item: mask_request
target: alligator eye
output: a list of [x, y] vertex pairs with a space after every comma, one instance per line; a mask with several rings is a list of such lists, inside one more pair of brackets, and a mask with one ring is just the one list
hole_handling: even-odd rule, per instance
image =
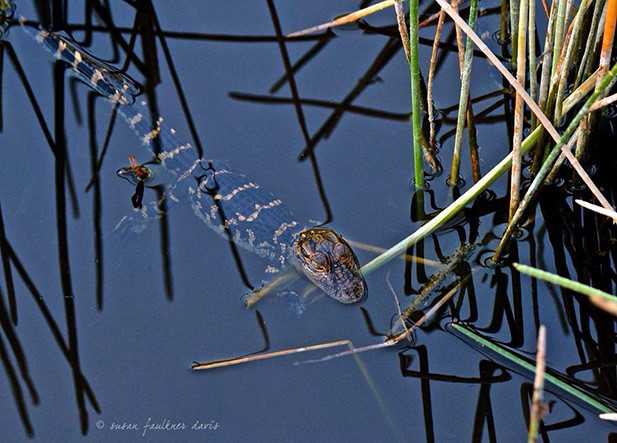
[[345, 245], [341, 243], [337, 243], [334, 247], [333, 250], [334, 256], [338, 258], [343, 258], [346, 254], [347, 256], [348, 249]]
[[344, 244], [338, 242], [333, 249], [333, 254], [337, 261], [344, 264], [348, 265], [353, 262], [353, 258], [348, 247]]
[[322, 253], [315, 253], [310, 259], [310, 266], [314, 272], [325, 273], [329, 271], [330, 265], [327, 257]]
[[336, 244], [338, 244], [340, 240], [339, 239], [337, 235], [332, 231], [328, 231], [324, 234], [324, 238], [331, 243]]
[[306, 241], [301, 244], [301, 251], [305, 258], [309, 260], [313, 259], [314, 251], [314, 250], [310, 242]]

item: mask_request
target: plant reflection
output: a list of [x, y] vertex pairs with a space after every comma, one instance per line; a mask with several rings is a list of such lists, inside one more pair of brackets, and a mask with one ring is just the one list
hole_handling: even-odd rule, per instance
[[[153, 122], [159, 117], [157, 89], [161, 80], [161, 53], [198, 154], [207, 156], [206, 146], [199, 137], [183, 84], [176, 68], [168, 39], [243, 44], [263, 43], [278, 47], [284, 72], [269, 88], [271, 95], [288, 85], [290, 97], [233, 92], [230, 97], [263, 106], [291, 104], [304, 141], [298, 158], [309, 159], [318, 198], [323, 206], [325, 224], [335, 219], [317, 162], [318, 144], [333, 135], [345, 113], [408, 124], [408, 113], [353, 104], [401, 51], [396, 25], [375, 27], [363, 21], [355, 32], [363, 38], [386, 39], [363, 73], [340, 100], [303, 97], [296, 76], [315, 62], [321, 53], [332, 49], [336, 33], [329, 31], [320, 35], [290, 39], [284, 36], [274, 0], [268, 0], [266, 7], [273, 23], [273, 35], [229, 35], [163, 30], [153, 2], [124, 2], [123, 8], [133, 14], [132, 28], [115, 26], [109, 1], [88, 0], [83, 7], [83, 23], [69, 23], [68, 1], [35, 1], [39, 21], [30, 23], [66, 32], [84, 47], [90, 47], [100, 34], [113, 54], [106, 62], [122, 65], [123, 72], [132, 67], [143, 77], [144, 93]], [[0, 255], [3, 279], [0, 291], [0, 357], [26, 435], [35, 434], [28, 406], [39, 404], [39, 395], [28, 368], [28, 351], [22, 347], [16, 328], [19, 318], [15, 277], [19, 277], [45, 320], [56, 345], [70, 366], [81, 432], [87, 435], [89, 428], [88, 406], [97, 413], [101, 410], [94, 392], [81, 368], [70, 254], [73, 243], [67, 227], [67, 213], [79, 218], [78, 194], [73, 178], [64, 126], [68, 102], [79, 123], [85, 123], [88, 131], [91, 179], [86, 188], [92, 195], [92, 225], [96, 307], [102, 311], [104, 306], [103, 188], [101, 173], [118, 113], [112, 110], [101, 146], [97, 137], [97, 127], [102, 123], [95, 112], [98, 95], [88, 91], [85, 121], [79, 105], [80, 83], [70, 78], [67, 85], [66, 67], [60, 61], [53, 64], [53, 130], [49, 124], [13, 45], [5, 38], [0, 44], [0, 130], [6, 122], [2, 111], [4, 99], [5, 56], [16, 74], [54, 160], [57, 260], [63, 299], [67, 339], [45, 303], [44, 295], [34, 282], [5, 229], [5, 216], [0, 205]], [[597, 309], [584, 298], [563, 288], [551, 289], [555, 310], [551, 313], [539, 299], [538, 282], [528, 281], [508, 266], [492, 267], [482, 264], [482, 256], [499, 242], [499, 234], [482, 228], [501, 225], [507, 218], [507, 197], [487, 192], [445, 229], [431, 235], [431, 247], [424, 240], [406, 251], [422, 258], [434, 255], [444, 263], [458, 245], [481, 243], [481, 248], [463, 262], [458, 274], [470, 276], [459, 296], [451, 301], [432, 325], [422, 327], [425, 334], [437, 333], [444, 318], [463, 319], [494, 341], [522, 351], [530, 347], [528, 330], [538, 329], [542, 316], [556, 315], [571, 339], [577, 358], [564, 369], [570, 380], [599, 395], [617, 400], [617, 355], [615, 351], [615, 320]], [[614, 225], [572, 204], [573, 198], [587, 195], [585, 190], [565, 184], [571, 177], [564, 173], [563, 182], [543, 192], [539, 202], [542, 225], [530, 219], [525, 236], [510, 253], [509, 260], [516, 261], [519, 255], [528, 256], [532, 265], [548, 263], [560, 273], [609, 292], [615, 292], [617, 253]], [[497, 362], [478, 358], [478, 377], [430, 372], [430, 348], [425, 345], [410, 345], [397, 353], [403, 378], [419, 379], [426, 441], [439, 441], [431, 388], [434, 383], [461, 384], [479, 386], [471, 440], [497, 441], [498, 432], [491, 395], [492, 385], [514, 382], [509, 370]], [[511, 105], [512, 94], [506, 87], [471, 99], [473, 105], [495, 99], [484, 108], [475, 112], [474, 125], [502, 125]], [[410, 193], [409, 231], [435, 216], [450, 201], [430, 188], [422, 201]], [[158, 227], [164, 291], [169, 300], [174, 300], [173, 264], [171, 260], [170, 221], [164, 212]], [[405, 262], [401, 292], [410, 297], [416, 296], [435, 274], [419, 261], [414, 271], [412, 261]], [[552, 431], [583, 424], [583, 415], [563, 399], [558, 402], [571, 412], [569, 417], [541, 425], [540, 433], [547, 442]], [[605, 165], [598, 161], [595, 179], [614, 203], [617, 192], [612, 170], [613, 162], [606, 153]], [[308, 129], [303, 107], [318, 106], [332, 111], [313, 135]], [[253, 285], [234, 242], [228, 242], [242, 282], [252, 290]], [[531, 392], [529, 383], [520, 383], [521, 415], [528, 421]], [[289, 55], [287, 44], [312, 41], [312, 45], [294, 62]], [[455, 49], [453, 31], [444, 42], [440, 65]], [[370, 334], [385, 336], [373, 323], [366, 308], [361, 308]], [[440, 124], [445, 127], [453, 123], [452, 106], [442, 108]], [[261, 314], [256, 313], [267, 349], [271, 345]], [[533, 318], [524, 318], [526, 298], [531, 298]], [[439, 144], [444, 145], [454, 132], [440, 133]], [[138, 43], [143, 53], [141, 57], [133, 51]], [[615, 139], [614, 132], [601, 135]], [[484, 14], [497, 13], [491, 9]]]

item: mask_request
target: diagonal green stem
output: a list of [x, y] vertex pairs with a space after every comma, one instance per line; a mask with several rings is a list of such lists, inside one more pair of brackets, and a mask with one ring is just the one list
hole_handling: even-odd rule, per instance
[[617, 304], [617, 297], [603, 291], [584, 284], [555, 274], [526, 265], [517, 263], [513, 263], [513, 267], [519, 272], [530, 276], [565, 288], [582, 294], [591, 297], [597, 296]]

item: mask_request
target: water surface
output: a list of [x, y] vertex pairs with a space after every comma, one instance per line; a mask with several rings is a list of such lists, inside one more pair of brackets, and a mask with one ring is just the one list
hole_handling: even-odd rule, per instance
[[[148, 154], [121, 118], [116, 121], [96, 186], [84, 191], [92, 176], [93, 152], [101, 153], [112, 108], [62, 69], [16, 25], [6, 37], [34, 93], [36, 107], [29, 99], [5, 45], [2, 92], [2, 160], [0, 164], [0, 199], [7, 240], [50, 312], [47, 318], [12, 261], [19, 324], [15, 328], [39, 402], [35, 405], [23, 379], [17, 375], [24, 408], [20, 414], [20, 395], [12, 390], [11, 371], [18, 371], [5, 327], [2, 337], [4, 369], [0, 415], [3, 441], [22, 441], [30, 433], [44, 441], [137, 441], [142, 437], [157, 441], [523, 441], [530, 379], [494, 362], [446, 331], [453, 311], [442, 312], [438, 322], [418, 332], [415, 344], [314, 364], [294, 366], [294, 362], [326, 354], [307, 354], [200, 373], [190, 372], [191, 361], [231, 357], [261, 350], [264, 341], [255, 312], [244, 309], [240, 298], [263, 280], [266, 263], [248, 252], [240, 251], [241, 272], [229, 244], [200, 222], [188, 207], [178, 207], [139, 235], [114, 236], [113, 226], [131, 210], [131, 187], [114, 175], [131, 154], [148, 161]], [[67, 30], [99, 57], [122, 67], [135, 20], [143, 31], [133, 51], [144, 69], [131, 62], [127, 73], [155, 92], [146, 95], [182, 138], [202, 147], [206, 158], [222, 159], [285, 201], [299, 218], [329, 223], [350, 239], [387, 248], [422, 225], [409, 215], [412, 197], [408, 69], [395, 33], [393, 11], [386, 11], [368, 20], [378, 31], [353, 27], [336, 31], [294, 77], [300, 98], [328, 101], [332, 106], [302, 104], [301, 110], [311, 137], [338, 112], [334, 129], [316, 143], [314, 160], [296, 160], [306, 143], [296, 110], [290, 103], [266, 103], [262, 97], [292, 98], [287, 82], [273, 95], [268, 90], [286, 72], [267, 2], [179, 2], [153, 1], [164, 40], [153, 39], [153, 15], [139, 15], [129, 2], [112, 2], [113, 31], [96, 15], [86, 21], [83, 5], [70, 1], [67, 16], [57, 9], [47, 17], [28, 3], [19, 5], [18, 14]], [[531, 357], [539, 323], [548, 325], [548, 365], [613, 398], [616, 390], [614, 322], [570, 294], [529, 280], [510, 269], [480, 266], [497, 243], [494, 238], [471, 255], [473, 294], [462, 297], [456, 317], [468, 321], [485, 334]], [[347, 338], [358, 346], [382, 341], [368, 329], [362, 308], [380, 333], [387, 332], [396, 309], [388, 281], [405, 307], [435, 269], [394, 261], [368, 277], [369, 298], [360, 305], [343, 306], [325, 297], [300, 303], [303, 282], [266, 299], [257, 307], [266, 323], [271, 350]], [[518, 242], [518, 261], [592, 281], [606, 291], [614, 290], [613, 231], [605, 222], [572, 207], [572, 197], [563, 189], [545, 195], [533, 229]], [[435, 260], [453, 253], [462, 241], [477, 241], [503, 232], [507, 183], [504, 177], [493, 186], [493, 200], [478, 204], [457, 230], [447, 230], [408, 251]], [[602, 441], [613, 428], [563, 394], [546, 393], [552, 408], [545, 422], [545, 441]], [[285, 33], [313, 25], [356, 7], [359, 2], [276, 2], [276, 18]], [[501, 105], [479, 126], [480, 166], [485, 173], [509, 151], [510, 140]], [[441, 109], [457, 104], [459, 83], [456, 56], [448, 54], [437, 77], [435, 102]], [[476, 97], [502, 88], [501, 81], [484, 59], [475, 59], [471, 94]], [[34, 112], [38, 105], [48, 131], [60, 151], [63, 132], [76, 198], [73, 203], [62, 165], [62, 154], [55, 155]], [[453, 199], [445, 174], [430, 180], [437, 211]], [[318, 37], [284, 44], [293, 64], [318, 43]], [[491, 36], [499, 17], [482, 17], [480, 29], [493, 49], [501, 51]], [[447, 172], [453, 136], [443, 139], [440, 157]], [[466, 147], [463, 157], [465, 188], [472, 182]], [[339, 108], [349, 93], [360, 110]], [[597, 180], [611, 192], [613, 185], [600, 170]], [[423, 45], [419, 56], [426, 67], [431, 47]], [[473, 105], [477, 113], [504, 96]], [[438, 136], [445, 136], [454, 126], [445, 122]], [[110, 34], [123, 40], [126, 47], [112, 45]], [[7, 277], [0, 280], [3, 297], [7, 300]], [[361, 263], [375, 255], [357, 250]], [[182, 88], [180, 93], [171, 73], [169, 60]], [[84, 24], [92, 22], [94, 32], [83, 32]], [[156, 192], [147, 190], [146, 201], [156, 198]], [[192, 137], [189, 120], [193, 122], [198, 141]], [[54, 328], [61, 333], [63, 345], [53, 335]], [[421, 37], [432, 38], [431, 27]]]

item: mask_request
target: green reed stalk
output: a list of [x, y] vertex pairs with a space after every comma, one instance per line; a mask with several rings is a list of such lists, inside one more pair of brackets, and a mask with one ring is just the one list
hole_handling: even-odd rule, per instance
[[562, 113], [564, 114], [568, 112], [576, 105], [587, 96], [587, 94], [595, 88], [595, 84], [600, 74], [599, 70], [597, 70], [580, 84], [577, 89], [573, 91], [570, 95], [563, 100], [562, 105]]
[[[510, 22], [511, 36], [512, 42], [518, 42], [520, 30], [519, 21], [519, 15], [520, 7], [519, 0], [509, 0], [510, 10]], [[512, 56], [512, 64], [516, 65], [518, 58], [518, 46], [513, 44], [511, 58]]]
[[[606, 13], [602, 34], [602, 44], [600, 52], [599, 65], [599, 69], [602, 74], [607, 71], [610, 64], [617, 21], [617, 0], [607, 0]], [[597, 114], [591, 113], [581, 125], [581, 135], [579, 138], [576, 150], [576, 158], [584, 158], [590, 135], [592, 129], [595, 125]]]
[[[541, 75], [540, 86], [538, 98], [538, 105], [546, 115], [547, 113], [547, 103], [550, 84], [550, 73], [552, 60], [553, 56], [552, 51], [554, 35], [557, 1], [552, 1], [547, 28], [543, 51]], [[532, 170], [534, 173], [540, 168], [544, 155], [544, 141], [542, 136], [535, 149]], [[531, 127], [535, 127], [538, 121], [534, 113]]]
[[[528, 33], [529, 36], [528, 41], [529, 63], [529, 93], [532, 99], [537, 100], [537, 80], [536, 49], [536, 37], [535, 39], [536, 31], [536, 6], [535, 1], [529, 1], [528, 10], [529, 8]], [[532, 122], [532, 128], [534, 126]]]
[[481, 179], [480, 164], [479, 149], [477, 137], [477, 133], [471, 101], [468, 101], [467, 107], [466, 118], [468, 133], [468, 140], [470, 151], [470, 159], [472, 179], [475, 184]]
[[597, 37], [598, 33], [601, 28], [599, 23], [601, 20], [603, 13], [604, 0], [595, 0], [594, 9], [592, 13], [592, 19], [590, 24], [586, 42], [582, 57], [580, 61], [574, 87], [576, 88], [583, 83], [584, 79], [589, 77], [589, 74], [585, 75], [587, 71], [587, 67], [595, 52], [598, 42]]
[[520, 204], [514, 216], [510, 221], [502, 238], [495, 252], [495, 261], [499, 260], [507, 245], [516, 227], [521, 220], [524, 213], [548, 174], [561, 151], [561, 147], [567, 143], [577, 129], [579, 124], [588, 113], [594, 102], [604, 95], [613, 80], [617, 75], [617, 63], [611, 69], [599, 82], [596, 89], [569, 124], [566, 130], [562, 135], [559, 141], [552, 149], [536, 175]]
[[577, 48], [580, 37], [581, 37], [585, 14], [592, 0], [583, 0], [580, 5], [574, 20], [572, 30], [563, 62], [561, 64], [559, 79], [555, 104], [555, 117], [554, 121], [557, 122], [562, 118], [562, 105], [567, 84], [567, 80], [571, 69], [575, 64], [573, 59], [576, 53], [575, 49]]
[[427, 103], [429, 126], [429, 145], [431, 149], [435, 149], [436, 143], [435, 110], [433, 99], [433, 87], [435, 72], [437, 61], [437, 57], [439, 50], [439, 42], [441, 38], [441, 34], [445, 20], [446, 14], [442, 9], [439, 14], [438, 21], [436, 26], [429, 67], [427, 86]]
[[554, 284], [590, 297], [599, 297], [614, 303], [617, 303], [617, 297], [603, 291], [584, 284], [555, 274], [526, 265], [517, 263], [513, 263], [514, 268], [520, 273], [528, 275], [534, 278]]
[[[456, 43], [459, 68], [461, 75], [462, 75], [464, 64], [464, 48], [463, 33], [460, 27], [456, 23], [454, 24], [455, 30]], [[459, 5], [462, 0], [451, 0], [450, 5], [454, 11], [458, 14], [459, 10]]]
[[[594, 126], [596, 114], [592, 113], [590, 115], [586, 116], [586, 118], [582, 120], [579, 126], [579, 137], [578, 137], [575, 151], [575, 155], [577, 159], [582, 159], [585, 155], [588, 144], [588, 140], [590, 136], [592, 127]], [[598, 46], [603, 33], [599, 32], [597, 38], [598, 36]], [[601, 70], [599, 67], [596, 72], [601, 75]], [[605, 17], [603, 16], [601, 20], [601, 25], [604, 21]]]
[[509, 9], [509, 2], [506, 0], [500, 0], [500, 18], [499, 23], [500, 21], [499, 32], [499, 38], [500, 42], [506, 42], [508, 37], [510, 28], [508, 23]]
[[415, 187], [419, 190], [424, 190], [424, 175], [421, 133], [422, 129], [421, 124], [421, 107], [420, 103], [422, 95], [420, 91], [420, 75], [418, 47], [419, 43], [418, 28], [418, 6], [419, 0], [411, 0], [409, 3], [409, 19], [410, 23], [409, 36], [410, 64], [411, 98], [412, 108], [411, 121], [412, 125], [414, 176]]
[[[522, 171], [522, 156], [520, 150], [522, 139], [524, 120], [523, 121], [524, 103], [522, 96], [517, 93], [515, 101], [515, 106], [513, 136], [513, 140], [510, 195], [509, 218], [511, 220], [519, 204], [521, 169]], [[516, 73], [518, 82], [524, 86], [525, 82], [526, 56], [526, 29], [528, 25], [528, 0], [521, 0], [520, 3], [518, 30], [517, 52], [518, 56]]]
[[561, 54], [561, 49], [563, 41], [564, 35], [565, 22], [566, 8], [566, 0], [558, 0], [557, 15], [555, 23], [555, 27], [553, 39], [553, 56], [551, 70], [551, 74], [550, 78], [552, 79], [556, 72], [557, 64]]
[[[467, 106], [469, 94], [470, 78], [473, 56], [473, 42], [469, 36], [467, 36], [464, 57], [463, 69], [461, 77], [461, 86], [457, 119], [457, 123], [450, 175], [449, 179], [451, 187], [457, 185], [459, 174], [461, 149], [463, 137], [464, 125], [467, 110]], [[471, 0], [468, 25], [474, 30], [478, 9], [478, 0]]]

